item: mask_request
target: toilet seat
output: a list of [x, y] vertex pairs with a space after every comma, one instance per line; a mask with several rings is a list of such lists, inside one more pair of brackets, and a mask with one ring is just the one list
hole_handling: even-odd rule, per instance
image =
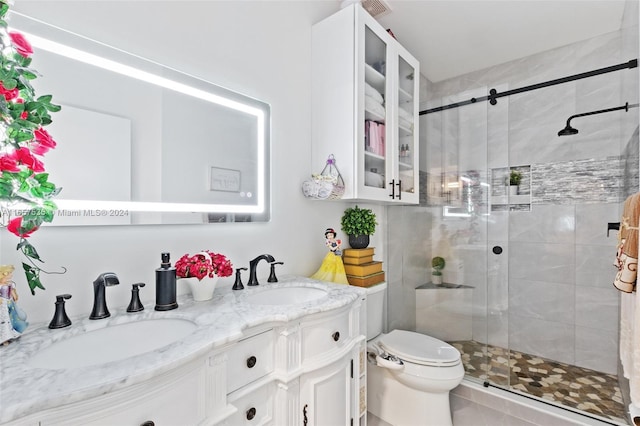
[[461, 362], [460, 352], [452, 346], [438, 339], [419, 333], [403, 330], [394, 330], [389, 333], [381, 336], [378, 343], [383, 350], [396, 356], [407, 362], [425, 366], [444, 367], [455, 366]]

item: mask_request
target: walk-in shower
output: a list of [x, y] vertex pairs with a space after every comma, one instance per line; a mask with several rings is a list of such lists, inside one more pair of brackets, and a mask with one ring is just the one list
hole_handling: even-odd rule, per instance
[[[466, 370], [466, 380], [539, 399], [540, 401], [616, 424], [626, 424], [626, 399], [618, 377], [618, 294], [611, 284], [614, 277], [615, 234], [607, 237], [607, 224], [620, 221], [621, 202], [639, 189], [638, 114], [597, 114], [581, 123], [580, 134], [558, 143], [558, 121], [579, 111], [596, 111], [603, 105], [624, 105], [629, 109], [638, 103], [638, 60], [605, 66], [622, 56], [604, 52], [620, 51], [620, 35], [611, 34], [439, 83], [426, 83], [428, 100], [421, 105], [420, 207], [389, 207], [388, 216], [389, 263], [403, 265], [400, 271], [389, 270], [388, 327], [414, 329], [451, 343], [461, 351]], [[430, 285], [432, 257], [445, 258], [444, 286]], [[509, 185], [512, 171], [520, 175], [519, 185]]]

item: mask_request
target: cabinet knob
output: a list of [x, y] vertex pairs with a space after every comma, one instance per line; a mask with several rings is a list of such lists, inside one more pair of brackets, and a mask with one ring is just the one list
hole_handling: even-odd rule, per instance
[[246, 418], [247, 420], [251, 420], [255, 417], [256, 413], [256, 409], [253, 407], [251, 407], [246, 413]]
[[255, 365], [257, 361], [256, 357], [255, 356], [251, 356], [247, 359], [246, 364], [248, 368], [253, 368]]
[[140, 426], [155, 426], [155, 423], [152, 421], [151, 420], [143, 422]]
[[332, 334], [332, 337], [335, 342], [337, 342], [340, 338], [340, 334], [337, 330], [336, 332]]

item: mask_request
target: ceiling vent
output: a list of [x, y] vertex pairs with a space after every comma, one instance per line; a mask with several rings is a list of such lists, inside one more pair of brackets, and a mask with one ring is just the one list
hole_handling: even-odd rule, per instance
[[372, 17], [377, 18], [381, 17], [391, 12], [391, 8], [387, 2], [383, 0], [344, 0], [340, 3], [342, 8], [354, 3], [360, 3], [363, 7]]
[[391, 8], [387, 2], [383, 0], [362, 0], [362, 6], [371, 16], [375, 18], [379, 18], [391, 12]]

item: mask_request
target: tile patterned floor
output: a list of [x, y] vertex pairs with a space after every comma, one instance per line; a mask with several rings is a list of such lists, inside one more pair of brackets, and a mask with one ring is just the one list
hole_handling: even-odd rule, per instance
[[490, 382], [500, 386], [511, 387], [516, 390], [547, 400], [625, 424], [625, 409], [616, 375], [603, 373], [550, 360], [498, 347], [489, 346], [473, 341], [449, 342], [461, 352], [466, 374], [482, 380], [489, 378]]

